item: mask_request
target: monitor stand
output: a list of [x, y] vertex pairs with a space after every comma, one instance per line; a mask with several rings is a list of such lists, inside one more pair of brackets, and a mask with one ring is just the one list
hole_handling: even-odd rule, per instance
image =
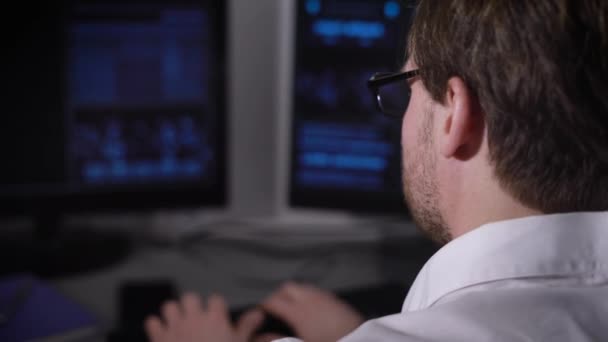
[[43, 278], [54, 278], [74, 276], [105, 269], [121, 262], [128, 256], [131, 250], [131, 243], [127, 235], [114, 232], [101, 232], [83, 227], [64, 227], [62, 217], [58, 215], [41, 215], [36, 218], [33, 229], [20, 229], [9, 232], [0, 232], [0, 273], [4, 274], [17, 273], [32, 273]]

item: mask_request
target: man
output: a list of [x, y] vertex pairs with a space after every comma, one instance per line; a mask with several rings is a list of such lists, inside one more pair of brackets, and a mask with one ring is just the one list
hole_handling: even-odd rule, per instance
[[[416, 223], [436, 240], [446, 243], [424, 266], [407, 296], [401, 313], [360, 324], [360, 317], [329, 294], [311, 287], [290, 283], [262, 303], [262, 308], [287, 320], [303, 340], [316, 341], [606, 341], [608, 337], [608, 3], [604, 0], [545, 0], [541, 1], [487, 0], [421, 0], [408, 39], [408, 59], [402, 73], [370, 81], [384, 111], [404, 113], [402, 128], [403, 174], [406, 199]], [[208, 333], [212, 341], [246, 341], [260, 322], [261, 312], [250, 312], [234, 327], [229, 324], [221, 297], [212, 297], [203, 309], [197, 297], [186, 296], [182, 302], [165, 306], [164, 323], [156, 317], [147, 321], [147, 329], [153, 341], [205, 341]], [[383, 90], [399, 83], [412, 87], [409, 102], [392, 99]], [[199, 336], [183, 334], [195, 331]]]

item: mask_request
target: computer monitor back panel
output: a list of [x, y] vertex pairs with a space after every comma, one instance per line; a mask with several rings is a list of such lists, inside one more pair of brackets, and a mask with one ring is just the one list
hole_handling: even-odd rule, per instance
[[304, 0], [297, 2], [292, 77], [291, 122], [290, 205], [297, 208], [330, 208], [357, 212], [404, 213], [401, 179], [400, 121], [383, 116], [376, 108], [366, 82], [373, 73], [381, 71], [397, 71], [404, 62], [405, 35], [411, 15], [411, 9], [394, 0]]
[[12, 15], [19, 25], [3, 32], [11, 47], [6, 57], [4, 79], [8, 87], [0, 132], [0, 152], [7, 162], [0, 170], [0, 211], [4, 214], [34, 214], [38, 212], [150, 209], [186, 206], [220, 205], [225, 202], [226, 184], [225, 33], [227, 24], [223, 1], [166, 0], [136, 1], [86, 1], [82, 0], [33, 6], [20, 5]]

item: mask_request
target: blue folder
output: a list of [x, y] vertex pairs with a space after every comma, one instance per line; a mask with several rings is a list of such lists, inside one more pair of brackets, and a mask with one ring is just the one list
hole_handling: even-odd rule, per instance
[[89, 340], [93, 336], [98, 336], [100, 329], [99, 320], [91, 312], [62, 293], [50, 284], [28, 273], [0, 278], [0, 341], [7, 342], [46, 341], [76, 341]]

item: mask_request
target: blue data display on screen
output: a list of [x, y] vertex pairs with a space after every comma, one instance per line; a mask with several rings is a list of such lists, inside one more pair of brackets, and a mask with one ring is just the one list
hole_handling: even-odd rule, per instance
[[314, 47], [347, 45], [367, 48], [391, 46], [397, 37], [396, 27], [395, 23], [399, 20], [402, 13], [400, 4], [394, 0], [384, 1], [362, 1], [352, 0], [348, 1], [330, 0], [307, 0], [301, 13], [307, 15], [300, 18], [301, 29], [308, 32], [299, 38], [305, 40], [309, 46]]
[[[198, 179], [204, 175], [207, 167], [213, 159], [213, 154], [206, 144], [207, 139], [206, 134], [196, 122], [196, 113], [176, 112], [151, 110], [142, 112], [122, 112], [124, 118], [79, 123], [75, 128], [72, 155], [82, 162], [78, 165], [84, 182], [91, 184], [118, 183], [147, 183], [164, 180], [187, 179]], [[147, 116], [156, 116], [156, 120], [152, 121]], [[125, 119], [124, 116], [133, 116], [133, 119]]]
[[208, 84], [202, 75], [206, 74], [206, 52], [207, 31], [205, 27], [207, 20], [205, 13], [201, 10], [160, 10], [156, 17], [134, 18], [130, 21], [114, 20], [110, 17], [105, 21], [78, 21], [71, 26], [70, 49], [70, 95], [74, 105], [126, 104], [146, 102], [173, 101], [195, 101], [206, 102]]
[[299, 2], [296, 41], [296, 59], [294, 72], [293, 129], [292, 144], [293, 148], [291, 185], [292, 192], [305, 191], [309, 199], [316, 190], [320, 198], [332, 191], [355, 191], [397, 194], [401, 192], [400, 168], [401, 164], [400, 134], [401, 122], [384, 117], [375, 106], [373, 97], [367, 86], [367, 80], [377, 71], [395, 71], [403, 65], [400, 40], [405, 38], [403, 29], [411, 14], [399, 1], [355, 0], [306, 0]]
[[317, 35], [327, 39], [350, 38], [357, 38], [363, 40], [371, 40], [383, 38], [385, 31], [385, 27], [383, 23], [379, 22], [354, 20], [321, 19], [313, 23], [313, 32]]
[[202, 8], [166, 5], [162, 6], [112, 5], [81, 6], [69, 29], [68, 67], [69, 93], [68, 99], [70, 143], [69, 156], [72, 176], [84, 185], [130, 184], [204, 180], [214, 159], [211, 132], [213, 101], [211, 82], [211, 52], [210, 22], [207, 12]]
[[299, 128], [296, 143], [298, 153], [296, 181], [299, 185], [310, 186], [349, 188], [359, 188], [371, 190], [377, 190], [383, 186], [385, 173], [395, 153], [394, 147], [373, 127], [368, 127], [360, 125], [338, 125], [330, 123], [302, 122]]

